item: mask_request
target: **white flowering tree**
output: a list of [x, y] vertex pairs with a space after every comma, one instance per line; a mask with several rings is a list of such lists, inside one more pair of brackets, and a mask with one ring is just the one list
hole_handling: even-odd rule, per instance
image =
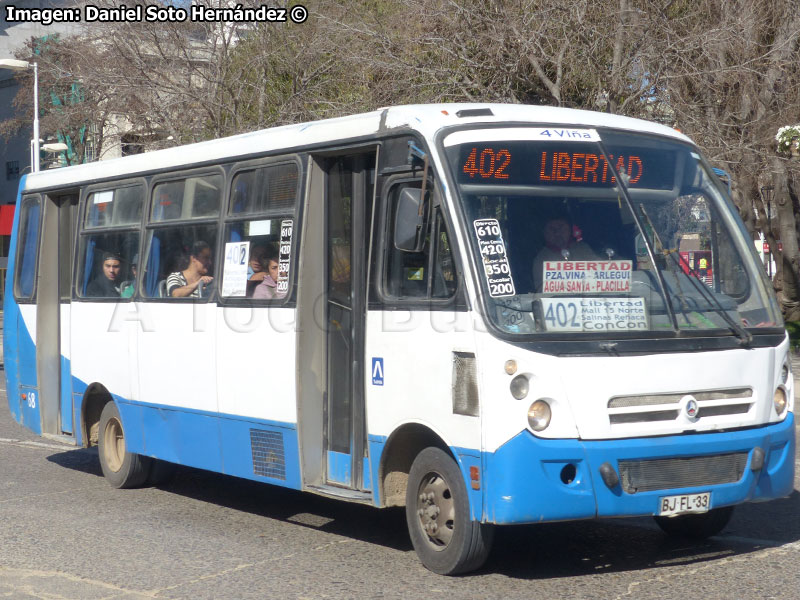
[[800, 152], [800, 124], [795, 125], [782, 126], [778, 131], [775, 138], [777, 143], [777, 151], [780, 153], [796, 155]]

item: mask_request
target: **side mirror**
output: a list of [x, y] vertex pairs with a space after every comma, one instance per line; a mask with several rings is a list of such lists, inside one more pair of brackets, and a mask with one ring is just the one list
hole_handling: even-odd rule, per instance
[[422, 195], [422, 189], [406, 187], [400, 191], [396, 207], [394, 223], [394, 246], [399, 250], [409, 252], [420, 252], [424, 249], [425, 238], [425, 225], [427, 212]]

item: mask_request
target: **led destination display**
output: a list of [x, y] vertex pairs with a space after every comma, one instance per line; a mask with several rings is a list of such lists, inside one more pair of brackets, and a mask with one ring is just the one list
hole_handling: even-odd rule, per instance
[[[459, 155], [457, 175], [459, 183], [544, 186], [555, 185], [610, 187], [617, 182], [605, 157], [594, 144], [583, 142], [567, 142], [558, 140], [545, 142], [519, 141], [463, 144], [459, 146]], [[667, 190], [673, 187], [675, 175], [675, 152], [632, 147], [624, 148], [609, 148], [609, 156], [616, 170], [629, 176], [628, 185], [633, 188], [663, 189]]]

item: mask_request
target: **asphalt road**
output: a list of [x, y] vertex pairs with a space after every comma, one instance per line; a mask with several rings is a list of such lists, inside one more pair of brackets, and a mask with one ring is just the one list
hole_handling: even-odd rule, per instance
[[401, 509], [378, 510], [190, 469], [180, 469], [172, 482], [159, 488], [114, 491], [102, 478], [95, 450], [73, 449], [31, 434], [10, 419], [4, 391], [0, 400], [0, 599], [103, 599], [390, 598], [451, 599], [455, 598], [552, 599], [563, 598], [718, 599], [800, 598], [800, 476], [790, 498], [738, 508], [728, 529], [720, 536], [699, 544], [675, 541], [662, 534], [649, 519], [576, 522], [499, 529], [489, 564], [478, 573], [452, 579], [435, 575], [421, 567], [411, 547]]

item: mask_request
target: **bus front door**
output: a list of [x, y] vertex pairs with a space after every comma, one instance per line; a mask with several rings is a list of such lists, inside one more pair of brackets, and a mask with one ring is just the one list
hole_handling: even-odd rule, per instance
[[375, 164], [375, 154], [359, 155], [331, 159], [327, 172], [327, 230], [326, 234], [327, 296], [327, 404], [326, 409], [327, 483], [356, 488], [362, 487], [365, 437], [364, 406], [364, 320], [366, 297], [366, 255], [370, 206], [372, 200], [370, 176]]
[[366, 439], [364, 376], [364, 351], [368, 237], [373, 198], [376, 151], [372, 149], [343, 155], [314, 157], [309, 198], [305, 210], [302, 258], [299, 274], [298, 309], [298, 364], [311, 366], [299, 374], [299, 413], [301, 417], [300, 437], [304, 482], [311, 487], [323, 485], [368, 491], [371, 485], [364, 475]]

